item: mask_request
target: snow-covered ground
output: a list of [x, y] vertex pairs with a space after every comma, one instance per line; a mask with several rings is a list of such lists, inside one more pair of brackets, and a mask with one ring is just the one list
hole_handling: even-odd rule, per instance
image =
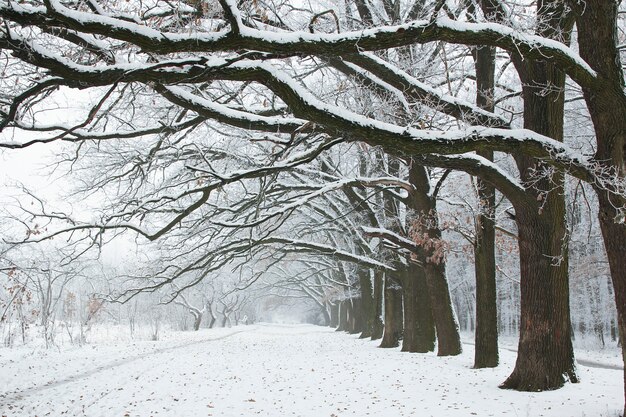
[[394, 349], [378, 349], [376, 343], [322, 327], [306, 325], [271, 325], [267, 324], [223, 329], [165, 333], [159, 342], [112, 343], [48, 350], [26, 348], [0, 349], [0, 415], [5, 416], [268, 416], [303, 416], [328, 417], [359, 416], [573, 416], [617, 416], [623, 403], [622, 371], [579, 366], [582, 383], [566, 385], [562, 390], [539, 393], [523, 393], [497, 389], [511, 370], [515, 360], [515, 352], [501, 350], [502, 365], [496, 369], [472, 370], [473, 346], [465, 344], [465, 352], [457, 357], [441, 358], [431, 354], [407, 354]]

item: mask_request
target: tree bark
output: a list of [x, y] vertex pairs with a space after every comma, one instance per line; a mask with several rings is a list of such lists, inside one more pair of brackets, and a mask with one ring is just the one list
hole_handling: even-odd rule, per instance
[[[476, 284], [476, 314], [475, 347], [474, 368], [497, 367], [499, 362], [497, 314], [497, 299], [495, 265], [495, 226], [492, 214], [480, 214], [477, 220], [477, 229], [481, 230], [476, 235], [476, 240], [474, 249]], [[489, 190], [478, 191], [484, 194], [480, 197], [489, 199], [486, 205], [490, 207], [495, 207], [495, 193], [488, 195]], [[484, 187], [481, 183], [478, 187]]]
[[407, 266], [406, 275], [403, 281], [404, 309], [404, 334], [402, 347], [402, 351], [423, 353], [434, 351], [436, 338], [431, 306], [425, 275], [423, 268], [415, 263], [412, 263]]
[[383, 348], [390, 348], [399, 346], [399, 342], [403, 334], [403, 322], [402, 291], [401, 284], [398, 277], [391, 273], [386, 273], [384, 285], [384, 310], [385, 314], [384, 321], [384, 332], [380, 347]]
[[[607, 0], [594, 0], [589, 2], [573, 3], [577, 16], [577, 27], [579, 34], [579, 53], [592, 67], [606, 84], [602, 90], [582, 89], [590, 113], [596, 134], [597, 150], [595, 158], [599, 165], [607, 170], [608, 184], [624, 181], [626, 174], [625, 156], [626, 152], [626, 98], [624, 94], [624, 78], [618, 48], [619, 40], [617, 27], [618, 7], [619, 3]], [[618, 332], [622, 341], [622, 357], [626, 365], [626, 347], [623, 338], [626, 333], [626, 255], [626, 227], [624, 216], [625, 199], [609, 192], [596, 184], [596, 190], [599, 201], [599, 220], [610, 269], [618, 317]], [[626, 415], [626, 367], [624, 373], [624, 391], [625, 401], [623, 415]]]
[[[499, 362], [498, 341], [495, 245], [495, 188], [487, 182], [477, 177], [477, 185], [480, 209], [476, 219], [476, 226], [474, 247], [476, 291], [476, 320], [474, 368], [496, 367]], [[476, 103], [480, 108], [490, 111], [494, 111], [495, 69], [495, 48], [483, 46], [476, 49], [474, 54], [475, 58], [477, 92]], [[479, 155], [493, 162], [493, 151], [478, 151]]]
[[517, 213], [520, 255], [521, 290], [520, 335], [517, 360], [513, 372], [501, 387], [527, 391], [539, 391], [560, 388], [566, 381], [579, 382], [575, 370], [569, 314], [569, 302], [567, 260], [567, 250], [562, 241], [565, 237], [566, 230], [559, 218], [551, 215], [544, 215], [528, 210]]
[[372, 283], [370, 275], [370, 270], [367, 268], [359, 268], [358, 272], [361, 298], [360, 299], [360, 309], [361, 333], [360, 338], [371, 338], [374, 322], [374, 303], [372, 291]]
[[[569, 303], [568, 248], [568, 237], [564, 193], [564, 176], [561, 172], [541, 173], [545, 167], [540, 161], [526, 157], [517, 157], [516, 161], [523, 181], [528, 184], [527, 193], [532, 196], [537, 204], [515, 207], [520, 255], [520, 290], [521, 294], [520, 335], [516, 365], [512, 373], [501, 387], [527, 391], [539, 391], [559, 388], [567, 381], [578, 382], [571, 338], [571, 324]], [[524, 127], [559, 141], [563, 141], [564, 96], [565, 74], [553, 66], [541, 61], [521, 61], [518, 56], [514, 61], [523, 84], [524, 110]], [[542, 23], [538, 31], [540, 35], [552, 38], [567, 35], [572, 29], [562, 2], [538, 2], [538, 14]]]
[[[402, 282], [401, 272], [403, 267], [402, 261], [398, 254], [388, 251], [387, 257], [393, 261], [396, 271], [385, 273], [384, 288], [384, 332], [380, 347], [385, 348], [397, 347], [403, 335], [403, 325]], [[384, 195], [385, 220], [388, 225], [389, 229], [397, 233], [402, 233], [402, 225], [400, 217], [399, 202], [388, 195]], [[398, 176], [400, 169], [400, 161], [396, 158], [390, 156], [387, 158], [388, 164], [388, 173], [392, 176]], [[380, 160], [382, 166], [382, 157]]]
[[[624, 221], [626, 202], [623, 198], [619, 199], [613, 198], [605, 192], [599, 190], [599, 216], [605, 249], [607, 254], [614, 291], [615, 302], [618, 315], [618, 326], [621, 344], [623, 363], [626, 364], [626, 346], [624, 342], [626, 335], [626, 227]], [[621, 114], [622, 143], [626, 142], [626, 129], [626, 109], [623, 108]], [[625, 401], [623, 415], [626, 416], [626, 367], [624, 373], [624, 391]], [[622, 182], [625, 176], [622, 162], [621, 168], [615, 169], [620, 171], [619, 176]], [[616, 207], [616, 201], [619, 201], [620, 207]], [[618, 162], [614, 166], [619, 167]]]
[[350, 326], [348, 332], [351, 334], [355, 334], [363, 332], [365, 327], [365, 322], [363, 314], [362, 301], [361, 297], [356, 297], [351, 299], [351, 306], [349, 309], [350, 321], [349, 319]]
[[432, 313], [434, 320], [438, 345], [437, 356], [451, 356], [461, 354], [462, 348], [459, 332], [459, 328], [452, 305], [448, 284], [445, 272], [445, 265], [441, 263], [437, 264], [427, 263], [425, 269], [426, 280], [428, 291], [431, 299]]
[[374, 306], [372, 310], [373, 314], [372, 329], [371, 340], [376, 340], [382, 338], [384, 330], [383, 318], [383, 293], [384, 283], [383, 272], [377, 269], [374, 273], [374, 291], [373, 300]]
[[337, 328], [339, 324], [339, 304], [340, 303], [336, 302], [334, 304], [330, 304], [330, 327]]
[[338, 325], [337, 331], [347, 331], [348, 329], [348, 310], [347, 306], [348, 300], [342, 300], [339, 304], [339, 327]]
[[415, 191], [410, 193], [407, 199], [409, 208], [415, 211], [416, 221], [421, 224], [416, 232], [420, 241], [417, 245], [424, 245], [426, 262], [424, 268], [436, 331], [438, 346], [438, 356], [459, 355], [462, 351], [458, 325], [453, 309], [445, 269], [445, 260], [443, 256], [436, 256], [435, 254], [443, 243], [441, 231], [439, 227], [436, 208], [436, 199], [430, 195], [430, 182], [427, 171], [422, 165], [412, 162], [409, 168], [409, 182], [415, 187]]
[[350, 333], [352, 329], [354, 324], [353, 319], [353, 308], [352, 301], [353, 300], [349, 299], [345, 301], [346, 313], [346, 318], [347, 318], [345, 331], [349, 333]]

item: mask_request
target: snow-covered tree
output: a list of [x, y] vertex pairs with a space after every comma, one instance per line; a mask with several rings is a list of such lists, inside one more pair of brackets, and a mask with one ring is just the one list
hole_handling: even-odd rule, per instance
[[[283, 235], [295, 212], [339, 184], [324, 179], [302, 189], [287, 180], [328, 150], [357, 142], [380, 148], [392, 158], [410, 159], [410, 168], [440, 167], [468, 172], [504, 195], [513, 205], [520, 252], [521, 329], [518, 363], [504, 386], [521, 390], [552, 389], [577, 378], [573, 369], [568, 298], [567, 227], [563, 194], [565, 173], [591, 185], [597, 197], [599, 221], [611, 275], [621, 334], [626, 334], [626, 236], [624, 179], [626, 104], [622, 67], [623, 17], [614, 1], [513, 3], [486, 0], [480, 3], [403, 1], [324, 3], [294, 9], [291, 5], [223, 0], [218, 3], [122, 2], [67, 2], [47, 0], [22, 3], [0, 0], [2, 66], [0, 128], [8, 137], [0, 146], [10, 149], [27, 148], [37, 143], [74, 142], [63, 157], [72, 169], [81, 167], [85, 203], [99, 204], [98, 216], [65, 216], [56, 212], [39, 213], [53, 222], [45, 236], [29, 232], [33, 241], [71, 232], [84, 245], [99, 244], [104, 235], [126, 231], [157, 245], [164, 267], [148, 281], [125, 294], [158, 289], [178, 279], [197, 277], [255, 256], [279, 263], [280, 256], [266, 248], [286, 247], [316, 252], [397, 274], [398, 268], [385, 256], [362, 254], [349, 242], [328, 243], [329, 233], [310, 233], [308, 241]], [[590, 154], [583, 153], [563, 135], [564, 101], [567, 77], [582, 93], [595, 135]], [[483, 61], [498, 66], [494, 81], [503, 76], [504, 88], [493, 86], [494, 106], [476, 99], [486, 90], [475, 48], [494, 57]], [[81, 103], [82, 110], [58, 123], [59, 114], [45, 110], [70, 100]], [[435, 314], [438, 331], [455, 326], [453, 315]], [[522, 95], [522, 121], [512, 112], [507, 100]], [[448, 289], [434, 296], [448, 306]], [[354, 91], [366, 89], [372, 92], [365, 101]], [[519, 171], [510, 171], [510, 160], [502, 155], [512, 156]], [[483, 186], [484, 197], [496, 194]], [[401, 208], [391, 216], [401, 220]]]

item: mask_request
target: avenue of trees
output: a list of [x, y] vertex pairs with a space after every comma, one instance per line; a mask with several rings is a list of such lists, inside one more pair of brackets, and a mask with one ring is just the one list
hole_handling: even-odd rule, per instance
[[[622, 61], [626, 50], [626, 8], [614, 0], [513, 2], [502, 0], [333, 0], [325, 2], [195, 1], [0, 0], [0, 63], [0, 127], [4, 152], [26, 153], [40, 147], [56, 149], [55, 172], [63, 172], [68, 195], [64, 202], [52, 204], [29, 194], [11, 211], [10, 230], [18, 230], [5, 244], [18, 249], [62, 241], [59, 262], [65, 269], [108, 245], [133, 243], [146, 255], [109, 296], [127, 303], [143, 292], [160, 292], [163, 302], [184, 307], [199, 327], [203, 315], [220, 313], [224, 326], [255, 297], [249, 287], [268, 296], [308, 300], [326, 324], [408, 351], [456, 355], [461, 352], [459, 326], [476, 332], [475, 368], [498, 366], [498, 333], [506, 329], [519, 330], [518, 361], [502, 388], [531, 391], [557, 389], [567, 381], [577, 382], [572, 341], [574, 330], [623, 340], [626, 330], [626, 99]], [[77, 266], [56, 278], [54, 267], [37, 266], [38, 276], [64, 280], [85, 273]], [[8, 252], [1, 267], [11, 275], [28, 273]], [[582, 319], [573, 317], [571, 302], [576, 311], [589, 309]]]

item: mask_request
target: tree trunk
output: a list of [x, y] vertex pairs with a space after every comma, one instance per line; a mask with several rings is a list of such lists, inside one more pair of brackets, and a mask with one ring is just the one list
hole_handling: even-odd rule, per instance
[[[398, 254], [385, 249], [387, 259], [390, 259], [395, 266], [396, 272], [386, 272], [384, 283], [384, 332], [380, 347], [385, 348], [397, 347], [403, 335], [403, 309], [402, 302], [401, 273], [403, 266]], [[399, 202], [388, 195], [384, 195], [385, 220], [390, 230], [397, 233], [401, 233], [402, 225], [400, 214]], [[400, 161], [396, 158], [388, 156], [387, 161], [388, 163], [387, 170], [390, 176], [398, 176], [400, 169]]]
[[384, 320], [384, 332], [380, 347], [383, 348], [390, 348], [399, 346], [399, 342], [402, 337], [403, 331], [403, 320], [402, 291], [401, 284], [398, 278], [392, 273], [386, 273], [384, 285], [384, 309], [385, 313]]
[[360, 315], [362, 331], [360, 338], [367, 338], [371, 337], [374, 323], [374, 303], [372, 291], [372, 284], [370, 274], [370, 270], [367, 268], [359, 268], [358, 272], [360, 287], [360, 292], [361, 296], [360, 301]]
[[[613, 200], [612, 202], [605, 193], [600, 196], [600, 205], [599, 218], [605, 247], [608, 259], [614, 291], [614, 295], [618, 314], [618, 332], [621, 342], [621, 346], [623, 363], [626, 364], [626, 345], [623, 338], [626, 334], [626, 228], [626, 224], [616, 222], [616, 218], [621, 214], [616, 210]], [[625, 401], [623, 415], [626, 416], [626, 366], [623, 377], [624, 383], [624, 391]]]
[[352, 301], [353, 300], [349, 299], [345, 301], [347, 302], [346, 303], [347, 325], [345, 331], [349, 333], [352, 333], [352, 329], [354, 328], [354, 317], [353, 310], [354, 310]]
[[348, 327], [348, 310], [347, 306], [348, 300], [342, 300], [339, 304], [339, 325], [337, 329], [337, 331], [347, 331]]
[[383, 293], [384, 283], [383, 272], [377, 269], [374, 273], [374, 296], [373, 300], [374, 306], [372, 310], [373, 315], [371, 340], [376, 340], [382, 338], [384, 330], [383, 318]]
[[349, 309], [350, 320], [349, 321], [350, 324], [348, 332], [351, 334], [355, 334], [360, 333], [364, 331], [364, 322], [362, 306], [362, 301], [360, 297], [356, 297], [351, 299], [351, 306]]
[[[495, 187], [477, 177], [477, 185], [480, 209], [476, 219], [476, 226], [474, 247], [476, 291], [475, 309], [476, 313], [475, 345], [474, 368], [496, 367], [499, 363], [498, 342], [495, 243]], [[495, 69], [495, 48], [483, 46], [475, 50], [475, 58], [477, 93], [476, 102], [480, 108], [490, 111], [494, 111]], [[478, 151], [479, 155], [493, 162], [493, 151]]]
[[521, 293], [520, 336], [517, 359], [514, 371], [501, 387], [527, 391], [539, 391], [560, 388], [566, 381], [579, 382], [575, 371], [569, 314], [569, 295], [568, 290], [567, 251], [562, 242], [565, 237], [566, 230], [558, 217], [537, 213], [528, 209], [517, 214], [520, 253]]
[[336, 302], [334, 304], [330, 304], [330, 327], [337, 328], [339, 324], [339, 304], [340, 303]]
[[[533, 178], [534, 172], [541, 172], [542, 164], [530, 158], [518, 157], [517, 162], [522, 178], [528, 182], [534, 181], [534, 187], [528, 187], [528, 191], [537, 203], [526, 207], [515, 207], [520, 255], [520, 334], [516, 367], [501, 387], [527, 391], [538, 391], [560, 388], [567, 380], [577, 382], [571, 335], [569, 300], [567, 229], [563, 187], [564, 181], [563, 173], [554, 173], [547, 179], [545, 174], [541, 179]], [[563, 91], [565, 79], [563, 73], [542, 62], [526, 62], [520, 74], [524, 83], [524, 127], [561, 141], [563, 137]], [[537, 85], [551, 85], [552, 92], [539, 91]]]
[[438, 345], [437, 356], [448, 356], [457, 355], [462, 352], [462, 347], [460, 339], [458, 324], [453, 309], [448, 284], [445, 273], [445, 265], [442, 263], [437, 264], [427, 263], [425, 267], [426, 282], [429, 294], [431, 299], [432, 313], [434, 320]]
[[[474, 251], [475, 259], [476, 291], [476, 314], [475, 347], [474, 368], [497, 367], [499, 362], [497, 314], [497, 299], [495, 265], [495, 225], [492, 215], [480, 214], [477, 223], [477, 228], [481, 232], [476, 234], [476, 239]], [[495, 192], [489, 196], [491, 207], [495, 207]]]
[[[622, 354], [623, 363], [626, 364], [626, 343], [624, 343], [624, 335], [626, 335], [626, 225], [622, 220], [621, 224], [618, 220], [623, 214], [616, 209], [614, 202], [606, 193], [598, 193], [600, 202], [600, 210], [599, 214], [600, 222], [600, 226], [611, 273], [611, 279], [613, 283], [613, 293], [615, 297], [615, 304], [617, 308], [617, 319], [618, 333], [621, 340]], [[626, 415], [626, 366], [624, 369], [624, 410], [623, 415]]]
[[[562, 173], [545, 171], [545, 165], [539, 161], [528, 157], [517, 157], [516, 161], [523, 181], [527, 184], [527, 192], [533, 200], [527, 205], [515, 207], [520, 254], [520, 290], [521, 296], [520, 335], [516, 367], [501, 387], [527, 391], [538, 391], [560, 388], [565, 381], [578, 382], [571, 338], [571, 324], [569, 303], [568, 248], [568, 237], [564, 193], [564, 177]], [[565, 74], [547, 62], [522, 60], [518, 57], [512, 57], [523, 84], [522, 89], [524, 101], [524, 127], [559, 141], [563, 141], [564, 96]], [[536, 31], [539, 35], [550, 38], [565, 39], [567, 44], [573, 22], [562, 1], [539, 1], [537, 14], [541, 22]]]
[[403, 300], [404, 332], [402, 342], [402, 352], [416, 352], [415, 347], [417, 335], [417, 321], [418, 319], [416, 311], [417, 299], [415, 288], [415, 279], [408, 272], [409, 265], [406, 266], [407, 270], [403, 271], [402, 288]]
[[[607, 170], [609, 186], [624, 180], [626, 176], [626, 98], [624, 94], [624, 78], [617, 45], [621, 42], [617, 28], [618, 2], [603, 0], [577, 4], [577, 27], [579, 35], [579, 54], [591, 65], [605, 85], [601, 90], [582, 88], [594, 126], [597, 144], [596, 161]], [[618, 317], [618, 332], [621, 339], [623, 361], [626, 365], [626, 345], [623, 338], [626, 334], [626, 255], [626, 227], [624, 216], [625, 198], [609, 193], [596, 184], [596, 190], [599, 201], [599, 219], [611, 274]], [[624, 387], [625, 401], [623, 415], [626, 415], [626, 366], [624, 372]]]
[[327, 305], [324, 305], [320, 306], [321, 313], [324, 321], [323, 322], [323, 326], [330, 326], [331, 320], [331, 318]]
[[404, 299], [404, 334], [402, 347], [402, 351], [424, 353], [435, 350], [435, 330], [427, 285], [424, 271], [421, 266], [412, 263], [408, 265], [405, 277], [402, 284]]
[[194, 323], [193, 325], [194, 331], [198, 331], [200, 327], [203, 315], [201, 314], [203, 313], [195, 313], [194, 316]]
[[431, 190], [429, 175], [425, 168], [413, 161], [409, 168], [409, 180], [416, 190], [410, 193], [407, 199], [409, 208], [415, 210], [416, 214], [412, 235], [418, 245], [425, 246], [423, 258], [427, 260], [424, 265], [426, 281], [430, 298], [438, 343], [438, 356], [459, 355], [462, 351], [458, 325], [453, 309], [445, 269], [445, 258], [435, 254], [443, 250], [440, 246], [444, 244], [438, 222], [436, 207], [436, 199], [430, 194]]

